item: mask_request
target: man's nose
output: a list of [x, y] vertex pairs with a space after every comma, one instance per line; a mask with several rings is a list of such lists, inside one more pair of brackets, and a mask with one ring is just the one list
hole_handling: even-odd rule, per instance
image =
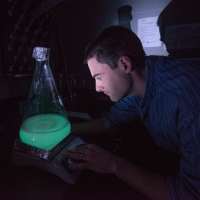
[[99, 92], [103, 91], [103, 86], [100, 85], [96, 83], [96, 91]]

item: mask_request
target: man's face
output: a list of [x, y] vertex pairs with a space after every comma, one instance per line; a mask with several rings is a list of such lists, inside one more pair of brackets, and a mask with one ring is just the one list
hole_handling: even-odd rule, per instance
[[95, 78], [96, 86], [96, 91], [99, 92], [103, 92], [110, 97], [111, 100], [115, 102], [120, 100], [129, 95], [129, 92], [131, 87], [132, 81], [128, 74], [125, 72], [121, 66], [119, 66], [115, 69], [114, 70], [110, 68], [107, 64], [103, 64], [98, 62], [95, 57], [92, 57], [88, 62], [88, 64], [92, 77]]

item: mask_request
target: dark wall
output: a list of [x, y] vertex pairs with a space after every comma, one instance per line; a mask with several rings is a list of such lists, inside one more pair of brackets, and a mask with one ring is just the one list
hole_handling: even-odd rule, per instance
[[[132, 30], [137, 33], [137, 27], [138, 19], [147, 17], [158, 16], [171, 0], [113, 0], [94, 0], [96, 1], [88, 0], [79, 1], [77, 0], [73, 0], [71, 1], [64, 1], [55, 7], [55, 10], [62, 35], [63, 44], [64, 44], [66, 63], [67, 63], [68, 73], [73, 75], [78, 78], [82, 77], [82, 78], [86, 79], [86, 87], [92, 89], [94, 88], [94, 80], [92, 80], [89, 70], [83, 63], [84, 50], [91, 40], [101, 31], [106, 28], [110, 26], [119, 24], [118, 15], [118, 9], [128, 4], [132, 9], [130, 13], [128, 13], [132, 15], [132, 20], [129, 22]], [[155, 48], [146, 48], [145, 50], [147, 54], [168, 55], [163, 46]]]
[[[42, 19], [37, 18], [33, 19], [30, 15], [31, 11], [35, 10], [42, 2], [38, 0], [34, 1], [24, 0], [18, 0], [14, 1], [10, 0], [2, 0], [0, 3], [0, 99], [4, 99], [21, 95], [27, 94], [29, 90], [35, 65], [35, 61], [32, 57], [32, 50], [34, 46], [38, 46], [39, 43], [44, 41], [42, 36], [44, 32], [40, 31], [36, 34], [36, 30], [40, 28], [40, 24], [42, 24]], [[42, 27], [47, 26], [46, 20], [45, 20]]]
[[168, 56], [179, 58], [195, 58], [200, 57], [200, 14], [199, 10], [200, 6], [200, 0], [172, 0], [165, 8], [160, 14], [158, 19], [158, 23], [160, 30], [161, 35], [161, 39], [166, 45], [167, 50], [169, 54]]
[[3, 58], [2, 45], [2, 41], [0, 38], [0, 100], [12, 97], [23, 95], [28, 93], [31, 85], [31, 77], [23, 77], [19, 78], [11, 77], [7, 77], [4, 72], [3, 67]]
[[[105, 0], [64, 0], [55, 6], [52, 13], [55, 17], [55, 19], [50, 30], [51, 46], [51, 67], [55, 76], [62, 72], [65, 76], [67, 71], [69, 77], [72, 73], [75, 78], [84, 78], [86, 81], [86, 89], [94, 89], [94, 81], [91, 77], [89, 70], [86, 65], [83, 64], [83, 60], [84, 50], [88, 44], [94, 37], [97, 34], [105, 28], [114, 25], [118, 25], [118, 15], [117, 10], [124, 5], [128, 5], [132, 7], [131, 13], [132, 17], [130, 23], [132, 31], [137, 32], [138, 19], [143, 18], [158, 16], [162, 13], [163, 9], [171, 2], [182, 2], [179, 0]], [[0, 99], [4, 99], [28, 93], [30, 88], [31, 81], [31, 77], [17, 78], [10, 78], [5, 76], [3, 69], [3, 65], [2, 48], [0, 50]], [[144, 48], [147, 55], [169, 55], [162, 45], [161, 47], [154, 47]], [[168, 6], [167, 11], [169, 15], [179, 12], [178, 7], [176, 8]], [[189, 11], [181, 4], [185, 12], [180, 14], [187, 16], [191, 10]], [[197, 1], [192, 0], [192, 4], [196, 5]], [[169, 12], [172, 8], [173, 12]], [[191, 24], [193, 21], [190, 21]], [[0, 44], [2, 44], [2, 40]]]

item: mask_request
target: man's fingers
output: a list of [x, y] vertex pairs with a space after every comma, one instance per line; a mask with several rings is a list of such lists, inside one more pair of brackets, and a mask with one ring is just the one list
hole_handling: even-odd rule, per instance
[[88, 150], [87, 145], [79, 147], [73, 149], [69, 149], [66, 151], [73, 152], [78, 152], [76, 153], [80, 152], [78, 153], [83, 153], [87, 152], [87, 148]]
[[83, 146], [72, 149], [67, 150], [71, 152], [76, 152], [87, 153], [89, 149], [90, 150], [97, 151], [97, 152], [102, 150], [102, 148], [101, 148], [96, 145], [92, 143], [90, 144]]
[[77, 160], [83, 160], [83, 154], [79, 153], [73, 153], [67, 152], [61, 155], [64, 157], [71, 158]]
[[63, 157], [71, 158], [76, 160], [80, 160], [89, 161], [89, 156], [87, 154], [81, 153], [75, 153], [67, 152], [63, 154], [62, 153]]
[[85, 147], [80, 147], [68, 150], [67, 152], [63, 154], [63, 157], [66, 157], [71, 158], [77, 160], [82, 160], [92, 162], [96, 159], [97, 154], [95, 153], [99, 153], [99, 155], [101, 155], [106, 151], [104, 150], [103, 149], [99, 147], [94, 144], [90, 144], [86, 146], [88, 147], [87, 148]]

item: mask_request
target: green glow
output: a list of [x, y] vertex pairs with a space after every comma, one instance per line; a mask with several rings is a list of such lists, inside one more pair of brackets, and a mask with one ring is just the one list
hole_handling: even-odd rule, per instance
[[57, 144], [67, 136], [69, 135], [71, 130], [71, 126], [68, 120], [68, 119], [61, 115], [55, 114], [42, 114], [40, 115], [36, 115], [26, 119], [22, 125], [19, 134], [20, 137], [23, 142], [30, 145], [47, 150], [50, 150]]

